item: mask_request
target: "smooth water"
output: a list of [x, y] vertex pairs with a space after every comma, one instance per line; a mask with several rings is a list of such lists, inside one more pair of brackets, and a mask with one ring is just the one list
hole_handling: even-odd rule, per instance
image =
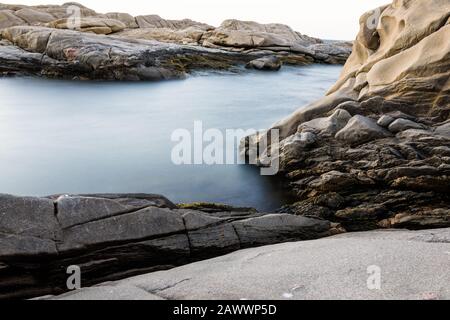
[[241, 74], [213, 74], [192, 76], [185, 80], [153, 83], [120, 83], [56, 81], [26, 78], [0, 78], [0, 192], [21, 195], [46, 195], [60, 193], [150, 193], [163, 194], [175, 202], [207, 201], [255, 207], [261, 210], [273, 210], [288, 200], [274, 178], [261, 176], [257, 168], [243, 165], [219, 165], [175, 166], [171, 160], [171, 152], [176, 143], [171, 141], [171, 133], [180, 127], [193, 131], [194, 120], [202, 120], [204, 128], [233, 129], [264, 129], [304, 105], [322, 96], [338, 77], [341, 66], [314, 65], [300, 68], [287, 67], [278, 73], [252, 72]]

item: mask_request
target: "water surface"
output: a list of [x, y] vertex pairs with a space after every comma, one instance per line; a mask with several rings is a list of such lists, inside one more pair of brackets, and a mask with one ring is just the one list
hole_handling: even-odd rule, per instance
[[252, 72], [241, 74], [213, 74], [192, 76], [185, 80], [153, 83], [121, 83], [57, 81], [27, 78], [0, 78], [0, 192], [21, 195], [46, 195], [58, 193], [162, 193], [175, 202], [207, 201], [255, 207], [261, 210], [273, 210], [288, 200], [275, 179], [260, 176], [256, 168], [241, 165], [189, 166], [175, 166], [171, 160], [171, 150], [175, 144], [170, 138], [173, 130], [180, 128], [192, 130], [194, 121], [201, 120], [205, 128], [232, 129], [264, 129], [304, 105], [320, 97], [337, 80], [341, 66], [314, 65], [300, 68], [287, 67], [278, 73]]

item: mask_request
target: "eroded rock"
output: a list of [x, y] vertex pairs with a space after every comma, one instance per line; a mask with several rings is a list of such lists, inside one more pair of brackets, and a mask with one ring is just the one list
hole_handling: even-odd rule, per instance
[[336, 138], [342, 141], [351, 145], [360, 144], [370, 141], [391, 136], [389, 132], [377, 125], [378, 124], [371, 119], [358, 115], [350, 119], [350, 120], [346, 126], [336, 134]]
[[115, 280], [143, 273], [168, 269], [191, 262], [224, 254], [243, 248], [289, 241], [320, 238], [331, 234], [331, 224], [325, 221], [286, 214], [263, 214], [249, 208], [236, 208], [220, 205], [197, 204], [176, 206], [163, 196], [138, 194], [95, 194], [79, 196], [75, 195], [51, 196], [47, 198], [18, 197], [0, 194], [0, 298], [29, 297], [66, 291], [67, 267], [73, 265], [81, 267], [83, 286], [93, 285], [100, 282]]

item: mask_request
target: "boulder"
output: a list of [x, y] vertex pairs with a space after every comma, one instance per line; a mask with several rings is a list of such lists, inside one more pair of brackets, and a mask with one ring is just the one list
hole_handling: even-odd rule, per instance
[[250, 61], [246, 66], [247, 68], [260, 70], [273, 71], [279, 71], [282, 66], [282, 62], [278, 57], [274, 56], [267, 56], [269, 57], [264, 57]]
[[24, 8], [15, 12], [15, 15], [27, 22], [27, 24], [31, 25], [35, 25], [44, 24], [55, 20], [55, 18], [52, 14], [31, 8]]
[[281, 242], [297, 240], [307, 240], [315, 238], [322, 234], [326, 234], [330, 228], [330, 223], [326, 221], [290, 215], [280, 214], [273, 214], [241, 221], [234, 222], [233, 225], [238, 235], [242, 247], [250, 247], [262, 245], [266, 245]]
[[14, 26], [25, 25], [28, 23], [14, 14], [14, 11], [10, 10], [0, 10], [0, 29], [6, 28]]
[[387, 128], [396, 120], [395, 118], [389, 115], [384, 115], [378, 120], [377, 124], [382, 127]]
[[[85, 250], [100, 243], [121, 243], [128, 242], [139, 239], [148, 239], [168, 236], [169, 235], [183, 232], [185, 229], [182, 217], [178, 214], [168, 209], [150, 207], [134, 212], [121, 214], [116, 212], [116, 215], [103, 217], [85, 221], [81, 223], [83, 217], [77, 220], [78, 224], [64, 229], [64, 243], [58, 246], [60, 251]], [[86, 216], [91, 217], [95, 211], [95, 206], [86, 212]], [[66, 225], [73, 223], [74, 219], [66, 221]], [[114, 209], [120, 212], [117, 208], [112, 207], [109, 212]]]
[[450, 122], [449, 122], [445, 124], [437, 127], [435, 130], [435, 133], [439, 135], [445, 136], [450, 138]]
[[13, 43], [17, 46], [27, 51], [39, 53], [44, 53], [47, 49], [47, 45], [52, 31], [51, 29], [31, 26], [20, 26], [18, 27], [8, 28], [1, 31], [0, 33], [3, 38], [8, 40]]
[[421, 124], [419, 124], [410, 120], [404, 119], [398, 119], [396, 120], [390, 124], [388, 128], [390, 132], [396, 133], [407, 130], [412, 129], [416, 129], [420, 130], [420, 129], [424, 130], [428, 128], [427, 127]]
[[326, 118], [317, 118], [302, 124], [298, 127], [298, 132], [311, 132], [316, 133], [320, 135], [334, 136], [337, 132], [344, 128], [352, 117], [346, 110], [338, 109], [330, 116]]
[[112, 12], [110, 13], [105, 14], [105, 15], [107, 18], [119, 21], [125, 24], [127, 28], [136, 29], [134, 28], [139, 28], [135, 18], [131, 15], [127, 13]]
[[346, 143], [351, 145], [360, 144], [374, 140], [389, 137], [392, 135], [388, 131], [381, 127], [374, 121], [366, 117], [358, 115], [350, 119], [350, 120], [346, 126], [336, 134], [336, 138]]
[[225, 20], [220, 26], [220, 27], [214, 30], [205, 40], [213, 44], [221, 46], [230, 47], [255, 48], [258, 47], [289, 47], [297, 41], [301, 40], [298, 34], [293, 31], [290, 27], [280, 24], [261, 24], [251, 21]]

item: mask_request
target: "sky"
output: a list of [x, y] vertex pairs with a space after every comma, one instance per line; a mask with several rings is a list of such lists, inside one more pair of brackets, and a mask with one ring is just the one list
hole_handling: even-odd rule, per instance
[[[180, 19], [187, 18], [217, 26], [224, 20], [230, 18], [255, 21], [262, 23], [283, 23], [304, 34], [325, 39], [335, 39], [350, 40], [354, 39], [359, 29], [358, 19], [365, 12], [390, 2], [392, 0], [162, 0], [158, 1], [152, 0], [79, 0], [78, 2], [101, 13], [112, 12], [126, 12], [133, 15], [152, 14], [157, 14], [166, 19]], [[32, 5], [41, 4], [62, 4], [70, 0], [3, 0], [3, 3]]]

